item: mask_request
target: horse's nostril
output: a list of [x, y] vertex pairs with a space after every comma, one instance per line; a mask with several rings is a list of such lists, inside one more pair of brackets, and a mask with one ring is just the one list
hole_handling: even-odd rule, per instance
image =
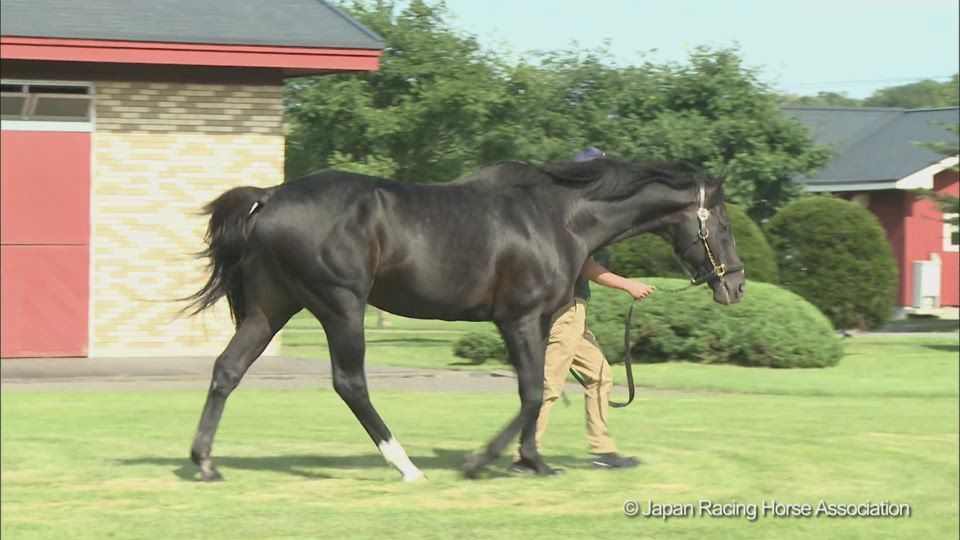
[[743, 282], [741, 282], [738, 287], [737, 290], [738, 294], [741, 295], [744, 293], [745, 287], [745, 283]]

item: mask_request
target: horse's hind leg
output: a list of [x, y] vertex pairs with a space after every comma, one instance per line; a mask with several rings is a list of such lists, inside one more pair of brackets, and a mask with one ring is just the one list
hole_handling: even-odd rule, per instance
[[286, 301], [283, 294], [279, 293], [271, 298], [260, 301], [248, 301], [245, 319], [241, 323], [236, 333], [214, 364], [212, 379], [207, 398], [191, 450], [191, 459], [200, 468], [202, 479], [209, 482], [223, 479], [214, 466], [211, 457], [212, 444], [227, 398], [236, 387], [247, 370], [262, 353], [273, 337], [299, 308]]
[[[325, 291], [324, 298], [328, 300], [322, 303], [318, 301], [307, 302], [307, 306], [321, 322], [327, 336], [331, 358], [334, 389], [348, 406], [383, 455], [386, 461], [400, 472], [405, 482], [425, 481], [425, 475], [411, 462], [402, 446], [393, 436], [370, 401], [364, 367], [365, 344], [363, 321], [365, 303], [346, 290]], [[331, 309], [331, 302], [336, 303], [338, 307]]]

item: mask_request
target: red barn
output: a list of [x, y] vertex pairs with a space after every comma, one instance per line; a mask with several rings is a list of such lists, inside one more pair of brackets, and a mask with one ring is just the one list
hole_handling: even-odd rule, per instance
[[0, 257], [0, 356], [155, 356], [217, 354], [233, 331], [224, 304], [196, 319], [177, 317], [182, 304], [170, 301], [196, 291], [204, 282], [204, 263], [189, 255], [202, 249], [205, 224], [198, 208], [228, 188], [239, 185], [275, 185], [284, 179], [283, 80], [289, 76], [378, 69], [383, 40], [324, 0], [199, 0], [167, 2], [148, 0], [5, 0], [0, 5], [0, 66], [2, 70]]
[[960, 107], [911, 110], [888, 108], [813, 107], [791, 106], [784, 110], [811, 128], [816, 142], [832, 146], [837, 155], [830, 163], [811, 177], [796, 179], [804, 184], [807, 191], [832, 193], [862, 205], [876, 215], [885, 229], [900, 271], [900, 287], [896, 303], [902, 314], [935, 314], [956, 316], [960, 302], [958, 287], [958, 229], [944, 222], [945, 217], [936, 204], [917, 196], [912, 190], [920, 188], [931, 189], [940, 194], [958, 196], [960, 192], [957, 169], [958, 156], [945, 157], [917, 143], [956, 141], [957, 136], [944, 127], [960, 123]]

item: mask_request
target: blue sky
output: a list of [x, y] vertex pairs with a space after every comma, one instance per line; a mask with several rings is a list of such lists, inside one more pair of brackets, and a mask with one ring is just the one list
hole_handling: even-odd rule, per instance
[[581, 48], [594, 48], [609, 40], [610, 49], [622, 63], [640, 63], [644, 57], [656, 62], [682, 61], [690, 48], [700, 45], [723, 46], [737, 45], [747, 65], [761, 69], [762, 78], [779, 90], [802, 95], [826, 91], [841, 91], [852, 97], [864, 98], [878, 88], [903, 84], [926, 78], [942, 81], [959, 70], [960, 12], [958, 0], [766, 0], [446, 0], [455, 27], [477, 36], [484, 46], [519, 57], [524, 51], [564, 49], [574, 42]]

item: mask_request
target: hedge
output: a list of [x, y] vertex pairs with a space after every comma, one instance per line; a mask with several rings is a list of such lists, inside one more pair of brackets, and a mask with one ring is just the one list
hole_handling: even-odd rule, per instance
[[489, 332], [471, 332], [466, 334], [454, 343], [453, 351], [455, 356], [468, 360], [475, 364], [482, 364], [488, 361], [501, 362], [507, 362], [505, 345], [499, 333], [493, 331]]
[[[829, 320], [812, 305], [793, 293], [771, 284], [748, 282], [746, 295], [741, 303], [724, 307], [713, 302], [712, 294], [706, 286], [689, 289], [680, 293], [669, 293], [664, 289], [675, 289], [686, 285], [686, 280], [663, 278], [640, 278], [662, 289], [634, 306], [631, 355], [637, 363], [677, 361], [785, 368], [825, 367], [835, 365], [842, 356], [841, 344]], [[622, 362], [624, 319], [632, 299], [624, 292], [594, 285], [588, 309], [588, 324], [611, 364]], [[489, 351], [498, 350], [504, 355], [500, 337], [494, 333], [465, 336], [456, 346], [470, 350], [483, 350], [481, 362], [494, 359], [505, 362], [505, 356], [495, 357]], [[482, 341], [481, 345], [461, 346], [463, 341]]]
[[[611, 269], [623, 275], [633, 275], [667, 277], [684, 277], [671, 247], [663, 240], [653, 234], [646, 234], [621, 242], [611, 247]], [[750, 280], [774, 283], [778, 282], [778, 273], [775, 255], [763, 232], [740, 206], [727, 203], [727, 208], [738, 251]]]
[[[827, 367], [835, 365], [842, 357], [842, 346], [831, 323], [817, 308], [797, 295], [775, 285], [748, 281], [744, 298], [740, 303], [728, 306], [716, 305], [707, 286], [692, 288], [680, 293], [669, 293], [662, 289], [675, 289], [685, 285], [685, 280], [658, 278], [643, 279], [661, 289], [634, 307], [631, 355], [636, 361], [649, 363], [675, 361], [783, 368]], [[610, 362], [622, 362], [624, 319], [632, 299], [625, 292], [594, 286], [588, 309], [588, 323]]]
[[872, 329], [886, 325], [892, 316], [898, 280], [898, 269], [884, 230], [875, 216], [867, 210], [854, 203], [830, 197], [808, 197], [794, 201], [780, 210], [767, 225], [768, 235], [779, 258], [780, 284], [816, 305], [838, 328]]

